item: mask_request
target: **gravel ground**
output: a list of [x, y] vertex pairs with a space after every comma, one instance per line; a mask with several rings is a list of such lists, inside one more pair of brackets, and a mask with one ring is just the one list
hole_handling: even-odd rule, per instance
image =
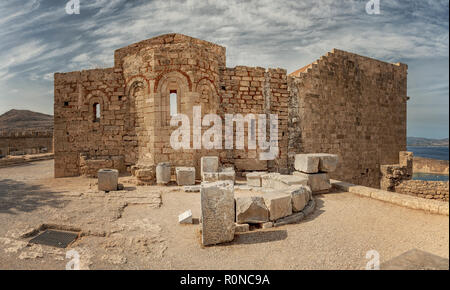
[[[20, 166], [0, 169], [0, 269], [64, 269], [68, 260], [65, 256], [66, 250], [75, 249], [81, 253], [82, 268], [88, 269], [363, 269], [368, 261], [365, 254], [370, 250], [379, 251], [381, 264], [409, 251], [415, 249], [449, 259], [449, 217], [429, 214], [342, 192], [316, 196], [316, 211], [300, 223], [270, 229], [254, 231], [238, 235], [233, 242], [213, 247], [201, 247], [200, 242], [199, 225], [178, 225], [177, 215], [191, 208], [195, 218], [200, 216], [200, 193], [184, 193], [179, 187], [135, 187], [123, 179], [127, 191], [113, 193], [107, 196], [96, 191], [95, 179], [77, 178], [53, 179], [53, 161], [43, 161]], [[29, 246], [26, 239], [18, 238], [18, 234], [44, 223], [64, 224], [79, 227], [91, 233], [77, 240], [70, 248], [62, 250], [44, 246]]]

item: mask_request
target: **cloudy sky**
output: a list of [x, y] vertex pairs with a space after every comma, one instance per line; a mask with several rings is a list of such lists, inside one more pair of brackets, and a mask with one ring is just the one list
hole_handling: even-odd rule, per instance
[[403, 62], [409, 64], [408, 94], [411, 98], [408, 104], [408, 136], [439, 138], [448, 137], [449, 109], [449, 0], [380, 0], [380, 14], [366, 14], [366, 0], [189, 0], [185, 1], [177, 0], [80, 0], [80, 14], [67, 15], [65, 7], [68, 0], [1, 0], [0, 5], [0, 115], [12, 108], [26, 109], [53, 114], [53, 73], [112, 66], [114, 49], [164, 33], [177, 32], [214, 42], [227, 47], [227, 66], [241, 65], [285, 68], [290, 72], [310, 63], [334, 47], [391, 62]]

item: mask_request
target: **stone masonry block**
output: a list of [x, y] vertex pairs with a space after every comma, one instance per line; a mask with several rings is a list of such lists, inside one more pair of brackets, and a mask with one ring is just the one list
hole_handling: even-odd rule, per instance
[[265, 174], [267, 174], [267, 172], [249, 172], [251, 173], [247, 173], [245, 177], [247, 178], [247, 185], [259, 187], [261, 187], [261, 176]]
[[295, 158], [294, 168], [298, 171], [306, 173], [315, 173], [319, 172], [319, 165], [320, 159], [318, 155], [316, 154], [297, 154], [296, 153]]
[[202, 224], [202, 245], [211, 245], [228, 242], [234, 240], [235, 226], [235, 217], [234, 194], [234, 186], [230, 182], [224, 181], [220, 181], [218, 182], [203, 184], [201, 190], [201, 202]]
[[118, 170], [114, 169], [100, 169], [98, 172], [98, 190], [101, 191], [115, 191], [117, 190], [118, 182], [118, 177], [119, 173]]
[[335, 154], [319, 153], [316, 155], [319, 156], [319, 171], [322, 172], [327, 172], [327, 173], [335, 171], [339, 160], [338, 155]]
[[195, 168], [193, 167], [176, 167], [176, 179], [177, 183], [179, 186], [188, 185], [195, 185]]
[[201, 174], [203, 177], [203, 173], [208, 172], [218, 172], [219, 170], [219, 158], [216, 156], [203, 156], [205, 157], [201, 157]]
[[318, 173], [310, 174], [299, 172], [294, 172], [294, 175], [302, 176], [308, 180], [308, 185], [311, 189], [313, 193], [321, 192], [325, 192], [329, 190], [331, 186], [330, 180], [327, 173]]
[[269, 210], [269, 220], [272, 221], [288, 216], [292, 214], [292, 206], [291, 195], [286, 193], [278, 192], [274, 191], [263, 194], [263, 197], [266, 205]]
[[171, 167], [170, 163], [164, 162], [163, 163], [159, 163], [156, 167], [156, 178], [157, 184], [166, 184], [170, 182], [171, 180]]
[[261, 223], [269, 221], [269, 210], [268, 210], [263, 197], [255, 196], [251, 197], [240, 197], [236, 198], [236, 223]]

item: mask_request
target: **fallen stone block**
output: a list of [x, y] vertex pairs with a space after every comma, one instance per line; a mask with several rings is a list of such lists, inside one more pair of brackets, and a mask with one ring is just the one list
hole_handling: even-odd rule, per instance
[[261, 186], [264, 187], [270, 188], [274, 188], [274, 179], [281, 174], [277, 173], [268, 173], [266, 174], [261, 175]]
[[205, 182], [215, 182], [219, 180], [219, 174], [216, 172], [204, 172], [202, 175], [202, 181]]
[[183, 188], [185, 192], [200, 192], [201, 188], [201, 185], [192, 185], [188, 186], [184, 186], [184, 188]]
[[319, 193], [328, 192], [331, 187], [330, 179], [329, 178], [327, 173], [320, 173], [310, 174], [299, 172], [295, 172], [292, 174], [300, 176], [307, 179], [308, 181], [308, 185], [311, 189], [313, 193]]
[[234, 184], [235, 180], [235, 172], [234, 170], [232, 171], [223, 171], [218, 173], [218, 180], [222, 181], [227, 180], [232, 181]]
[[288, 224], [297, 223], [304, 219], [305, 216], [303, 212], [298, 212], [283, 218], [276, 221], [273, 226], [276, 227]]
[[162, 185], [168, 184], [171, 180], [171, 167], [170, 163], [166, 162], [162, 162], [164, 163], [159, 163], [156, 167], [156, 180], [157, 184], [164, 184]]
[[248, 232], [250, 229], [249, 224], [240, 224], [236, 223], [235, 226], [235, 233], [237, 233]]
[[176, 167], [176, 179], [177, 183], [179, 186], [188, 185], [195, 185], [195, 168], [193, 167]]
[[291, 194], [292, 202], [292, 208], [293, 212], [298, 212], [304, 209], [304, 208], [312, 197], [312, 192], [309, 186], [305, 186], [301, 185], [303, 186], [293, 186], [287, 191]]
[[319, 159], [319, 171], [321, 172], [325, 172], [329, 173], [335, 171], [339, 160], [338, 155], [334, 154], [320, 153], [318, 153]]
[[262, 186], [261, 177], [263, 175], [268, 173], [266, 172], [252, 172], [246, 174], [247, 184], [247, 185], [251, 186], [260, 187]]
[[224, 181], [217, 182], [203, 184], [201, 190], [202, 231], [202, 245], [212, 245], [231, 241], [234, 239], [235, 225], [234, 187], [230, 182]]
[[193, 223], [192, 212], [193, 211], [189, 210], [179, 215], [178, 219], [180, 224], [191, 224]]
[[258, 197], [240, 197], [236, 198], [236, 222], [241, 224], [246, 223], [258, 223], [267, 222], [269, 219], [269, 211], [262, 197]]
[[100, 169], [98, 172], [98, 190], [101, 191], [105, 191], [107, 192], [112, 191], [116, 191], [118, 187], [118, 177], [119, 173], [118, 170], [114, 169]]
[[275, 192], [264, 193], [263, 196], [266, 205], [269, 210], [269, 220], [272, 221], [288, 216], [292, 214], [292, 206], [291, 195], [286, 193], [279, 192]]
[[265, 222], [267, 223], [262, 223], [261, 226], [262, 229], [272, 228], [273, 226], [273, 222]]
[[286, 189], [293, 185], [307, 185], [308, 180], [307, 179], [300, 176], [294, 175], [274, 175], [271, 182], [271, 187], [275, 189]]
[[219, 170], [219, 158], [216, 156], [203, 156], [205, 157], [201, 157], [201, 171], [200, 173], [202, 177], [204, 173], [209, 172], [218, 172]]
[[294, 168], [298, 171], [306, 173], [315, 173], [319, 172], [319, 165], [320, 159], [318, 155], [316, 154], [297, 154], [296, 153], [295, 158]]

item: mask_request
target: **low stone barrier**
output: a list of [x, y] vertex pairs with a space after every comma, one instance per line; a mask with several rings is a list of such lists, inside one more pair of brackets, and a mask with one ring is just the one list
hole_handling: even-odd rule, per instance
[[426, 158], [418, 157], [414, 157], [413, 160], [413, 173], [419, 173], [440, 174], [449, 174], [449, 161], [445, 160], [441, 160]]
[[439, 181], [433, 181], [411, 180], [401, 182], [401, 183], [395, 187], [395, 192], [409, 195], [416, 196], [422, 198], [440, 200], [445, 201], [449, 201], [449, 182]]
[[331, 180], [331, 183], [334, 188], [348, 192], [354, 193], [358, 195], [367, 197], [383, 201], [402, 206], [408, 208], [422, 210], [430, 213], [444, 215], [449, 215], [449, 203], [441, 201], [422, 198], [383, 190], [356, 185], [349, 183], [341, 181], [335, 180]]
[[30, 162], [46, 160], [54, 159], [54, 154], [52, 153], [45, 153], [43, 154], [28, 155], [16, 156], [9, 156], [5, 158], [0, 159], [0, 168], [2, 167], [6, 167], [15, 166]]

